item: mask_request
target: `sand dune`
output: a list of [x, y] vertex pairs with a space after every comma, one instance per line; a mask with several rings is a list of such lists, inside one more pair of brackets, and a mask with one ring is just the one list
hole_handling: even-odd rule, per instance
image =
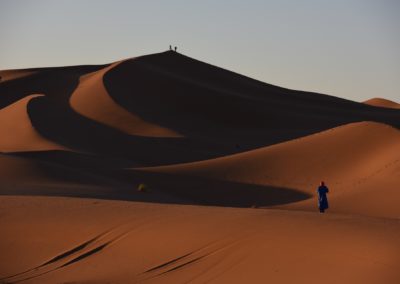
[[[0, 222], [0, 283], [321, 283], [399, 283], [400, 194], [398, 185], [400, 174], [400, 113], [397, 106], [382, 99], [359, 103], [327, 95], [292, 90], [269, 84], [169, 51], [120, 61], [104, 65], [60, 67], [0, 71]], [[328, 183], [330, 207], [327, 214], [317, 213], [315, 189], [321, 179]]]
[[104, 83], [111, 97], [119, 104], [144, 119], [174, 130], [189, 138], [219, 145], [218, 155], [239, 151], [236, 146], [240, 146], [241, 151], [277, 143], [328, 129], [351, 122], [368, 120], [384, 122], [397, 125], [399, 114], [368, 107], [368, 106], [338, 98], [324, 95], [290, 90], [260, 82], [243, 76], [193, 59], [174, 52], [166, 52], [137, 58], [122, 62], [105, 74]]
[[71, 107], [80, 114], [111, 127], [122, 131], [127, 134], [152, 137], [180, 137], [179, 134], [171, 130], [144, 121], [139, 117], [129, 112], [114, 102], [108, 94], [103, 82], [103, 78], [106, 73], [117, 66], [121, 62], [117, 62], [100, 70], [85, 75], [81, 77], [79, 85], [72, 94], [70, 100]]
[[83, 75], [105, 67], [105, 65], [94, 66], [90, 65], [88, 66], [54, 67], [44, 68], [37, 68], [17, 70], [10, 70], [0, 71], [0, 76], [4, 77], [4, 80], [0, 81], [0, 92], [1, 96], [0, 101], [0, 108], [4, 107], [25, 97], [34, 94], [41, 94], [58, 101], [64, 101], [76, 87], [78, 83], [79, 77]]
[[[143, 170], [159, 173], [176, 174], [182, 176], [198, 176], [211, 179], [260, 185], [290, 188], [315, 196], [315, 190], [320, 180], [325, 180], [331, 187], [331, 197], [337, 206], [335, 211], [340, 212], [339, 207], [348, 212], [377, 215], [387, 215], [397, 218], [400, 214], [396, 200], [400, 198], [399, 192], [396, 190], [400, 163], [400, 131], [387, 125], [370, 122], [361, 122], [347, 125], [299, 139], [251, 151], [216, 159], [185, 164], [150, 168]], [[301, 209], [315, 210], [315, 199], [305, 204], [294, 206]], [[370, 186], [382, 182], [383, 188]], [[345, 202], [348, 206], [344, 209], [340, 202]], [[363, 199], [361, 204], [353, 201]], [[367, 203], [369, 206], [360, 206]]]
[[30, 71], [29, 69], [25, 70], [21, 69], [22, 70], [6, 70], [0, 71], [0, 83], [21, 78], [28, 77], [28, 76], [33, 75], [37, 73], [36, 71], [32, 69]]
[[30, 95], [0, 110], [0, 152], [38, 151], [62, 149], [66, 149], [66, 148], [53, 142], [48, 140], [40, 135], [33, 127], [27, 112], [27, 106], [30, 100], [35, 97], [42, 96], [40, 95]]
[[400, 104], [393, 101], [388, 100], [383, 98], [373, 98], [364, 102], [364, 104], [372, 105], [373, 106], [389, 108], [400, 109]]
[[0, 83], [0, 105], [6, 106], [32, 93], [39, 93], [45, 96], [33, 99], [28, 110], [31, 121], [37, 132], [47, 139], [65, 147], [77, 151], [126, 157], [144, 165], [159, 165], [209, 159], [266, 146], [312, 134], [355, 121], [377, 121], [399, 127], [399, 113], [373, 107], [326, 95], [291, 90], [264, 83], [196, 60], [174, 52], [163, 52], [106, 65], [51, 68], [36, 68], [33, 75]]

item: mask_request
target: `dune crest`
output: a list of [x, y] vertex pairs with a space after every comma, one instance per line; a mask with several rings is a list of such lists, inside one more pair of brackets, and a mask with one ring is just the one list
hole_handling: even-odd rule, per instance
[[9, 81], [21, 78], [27, 77], [33, 75], [37, 73], [37, 71], [33, 70], [26, 69], [23, 69], [19, 70], [6, 70], [0, 71], [0, 83]]
[[103, 83], [103, 76], [124, 61], [114, 63], [104, 68], [82, 76], [77, 88], [72, 94], [70, 98], [70, 104], [72, 108], [80, 114], [93, 120], [114, 128], [119, 130], [127, 134], [134, 135], [152, 137], [181, 137], [181, 135], [174, 131], [145, 121], [138, 116], [133, 114], [117, 104], [109, 95]]
[[400, 109], [400, 104], [390, 100], [382, 98], [373, 98], [363, 102], [365, 104], [371, 105], [372, 106], [389, 108]]
[[66, 148], [53, 142], [48, 140], [40, 135], [33, 127], [27, 112], [27, 106], [30, 100], [35, 97], [43, 96], [39, 94], [35, 94], [26, 97], [0, 110], [0, 152], [9, 152], [32, 151], [59, 150], [66, 150]]

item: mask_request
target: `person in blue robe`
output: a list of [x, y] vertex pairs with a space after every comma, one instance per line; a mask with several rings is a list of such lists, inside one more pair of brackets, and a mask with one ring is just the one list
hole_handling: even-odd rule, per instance
[[328, 203], [327, 194], [329, 191], [328, 187], [327, 187], [323, 181], [321, 181], [321, 183], [317, 190], [318, 196], [318, 206], [321, 213], [324, 213], [326, 209], [330, 208], [329, 207]]

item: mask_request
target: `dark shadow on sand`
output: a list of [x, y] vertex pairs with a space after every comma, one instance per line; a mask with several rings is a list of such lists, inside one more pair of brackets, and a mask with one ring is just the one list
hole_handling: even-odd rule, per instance
[[203, 142], [182, 138], [157, 138], [129, 135], [110, 127], [87, 118], [77, 113], [68, 105], [60, 103], [55, 100], [45, 96], [32, 98], [29, 102], [27, 107], [28, 114], [34, 127], [43, 137], [72, 149], [84, 152], [98, 154], [101, 156], [112, 156], [116, 159], [130, 160], [140, 165], [155, 165], [173, 163], [179, 163], [210, 158], [209, 151], [204, 150], [209, 146]]
[[205, 141], [209, 140], [223, 145], [222, 151], [213, 155], [227, 155], [238, 151], [232, 145], [239, 144], [242, 151], [270, 145], [319, 132], [352, 122], [367, 121], [381, 122], [400, 128], [400, 110], [382, 109], [336, 97], [309, 92], [291, 90], [264, 83], [193, 59], [174, 52], [165, 52], [125, 61], [106, 73], [104, 77], [104, 84], [108, 92], [115, 102], [125, 109], [147, 121], [173, 130], [187, 137]]
[[280, 205], [299, 201], [307, 199], [312, 196], [294, 189], [279, 187], [240, 183], [238, 182], [218, 180], [201, 177], [173, 174], [158, 173], [136, 170], [130, 170], [124, 172], [135, 179], [144, 183], [148, 186], [150, 191], [153, 189], [161, 193], [171, 195], [180, 199], [185, 200], [184, 204], [192, 204], [216, 206], [243, 207], [258, 207]]
[[[136, 201], [160, 203], [203, 205], [238, 207], [257, 207], [279, 205], [304, 200], [311, 196], [293, 189], [249, 184], [176, 174], [157, 173], [131, 169], [121, 169], [110, 164], [106, 167], [102, 167], [90, 160], [90, 163], [80, 164], [77, 159], [69, 166], [44, 158], [38, 159], [36, 155], [16, 155], [20, 158], [32, 163], [28, 168], [34, 167], [34, 176], [22, 176], [17, 180], [3, 180], [0, 189], [0, 195], [58, 196], [115, 200]], [[142, 192], [138, 190], [139, 184], [145, 184], [146, 189]]]
[[5, 82], [0, 85], [0, 109], [5, 107], [27, 96], [34, 94], [43, 94], [47, 96], [60, 101], [67, 102], [69, 97], [78, 85], [80, 76], [92, 72], [96, 71], [107, 66], [108, 65], [95, 65], [91, 66], [86, 66], [56, 67], [26, 69], [30, 71], [37, 71], [37, 73], [24, 77]]
[[173, 130], [184, 135], [184, 138], [159, 138], [128, 135], [118, 130], [87, 118], [74, 111], [69, 104], [69, 98], [78, 85], [80, 76], [101, 69], [108, 65], [53, 68], [39, 68], [38, 73], [30, 76], [2, 83], [0, 87], [0, 107], [6, 106], [25, 96], [37, 93], [45, 94], [45, 96], [32, 98], [28, 105], [28, 114], [35, 129], [44, 137], [69, 148], [88, 153], [125, 160], [135, 165], [148, 166], [169, 164], [211, 159], [294, 139], [353, 122], [362, 121], [374, 121], [381, 122], [400, 128], [400, 110], [383, 109], [325, 95], [291, 90], [264, 83], [190, 58], [174, 52], [165, 52], [124, 61], [104, 75], [104, 84], [112, 99], [122, 107], [147, 121]]

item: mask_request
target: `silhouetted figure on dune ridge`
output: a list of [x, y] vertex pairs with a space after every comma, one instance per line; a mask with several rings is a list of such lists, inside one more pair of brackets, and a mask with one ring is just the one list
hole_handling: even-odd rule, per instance
[[172, 47], [172, 45], [169, 45], [169, 50], [172, 51], [178, 52], [177, 51], [177, 46]]
[[318, 196], [318, 206], [321, 213], [324, 213], [326, 209], [330, 208], [329, 207], [328, 203], [327, 194], [329, 191], [328, 187], [326, 186], [325, 185], [324, 181], [321, 181], [320, 185], [317, 190]]

